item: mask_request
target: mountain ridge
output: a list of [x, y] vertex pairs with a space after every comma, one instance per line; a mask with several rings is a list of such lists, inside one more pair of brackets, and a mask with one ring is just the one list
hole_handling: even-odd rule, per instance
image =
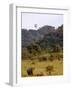
[[22, 47], [25, 47], [32, 43], [36, 42], [42, 39], [43, 39], [44, 35], [49, 34], [47, 33], [54, 32], [55, 31], [55, 27], [46, 25], [42, 27], [41, 27], [37, 30], [32, 29], [26, 30], [28, 29], [21, 29], [22, 33], [21, 34], [22, 38], [21, 36], [22, 42]]

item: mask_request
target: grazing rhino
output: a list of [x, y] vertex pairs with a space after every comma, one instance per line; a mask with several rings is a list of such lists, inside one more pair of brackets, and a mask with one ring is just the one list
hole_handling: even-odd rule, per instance
[[27, 67], [27, 74], [29, 75], [33, 75], [33, 68], [29, 67], [28, 69]]

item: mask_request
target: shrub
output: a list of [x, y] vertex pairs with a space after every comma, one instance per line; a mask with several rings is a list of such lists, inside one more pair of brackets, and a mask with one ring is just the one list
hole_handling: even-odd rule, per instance
[[40, 62], [41, 61], [47, 61], [47, 57], [43, 56], [38, 58]]
[[59, 61], [63, 59], [63, 55], [59, 55], [61, 54], [57, 55], [57, 58]]
[[32, 62], [32, 64], [35, 64], [35, 62]]
[[49, 74], [50, 76], [52, 71], [53, 71], [54, 67], [51, 65], [50, 65], [46, 67], [46, 70]]
[[38, 73], [40, 74], [36, 74], [36, 76], [44, 76], [44, 74], [42, 73]]
[[49, 57], [49, 60], [52, 61], [54, 60], [54, 55], [51, 54]]

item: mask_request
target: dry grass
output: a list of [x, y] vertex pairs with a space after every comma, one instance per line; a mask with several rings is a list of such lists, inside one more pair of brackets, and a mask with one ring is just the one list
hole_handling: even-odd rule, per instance
[[[21, 65], [21, 73], [22, 77], [24, 77], [28, 76], [27, 72], [27, 68], [32, 67], [30, 68], [34, 68], [33, 72], [33, 76], [48, 76], [49, 74], [49, 73], [46, 69], [47, 67], [51, 65], [52, 67], [53, 65], [53, 70], [51, 71], [51, 75], [63, 75], [63, 60], [54, 59], [52, 62], [49, 60], [44, 61], [40, 61], [37, 59], [33, 60], [22, 60]], [[62, 59], [62, 58], [61, 57], [61, 59]]]

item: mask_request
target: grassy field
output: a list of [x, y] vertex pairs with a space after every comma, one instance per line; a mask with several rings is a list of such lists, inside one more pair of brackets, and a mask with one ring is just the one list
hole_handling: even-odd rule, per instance
[[[51, 54], [53, 55], [52, 58], [48, 58], [52, 55], [48, 54], [42, 55], [38, 57], [39, 56], [34, 57], [36, 58], [32, 60], [27, 59], [29, 60], [22, 60], [21, 63], [21, 73], [22, 77], [33, 76], [50, 76], [59, 75], [63, 75], [63, 58], [59, 57], [62, 56], [62, 52], [60, 55], [60, 53], [56, 54], [58, 53], [53, 53], [55, 54]], [[32, 68], [33, 70], [32, 69], [33, 74], [32, 75], [28, 75], [27, 70], [27, 68]], [[44, 57], [46, 59], [41, 59]]]

